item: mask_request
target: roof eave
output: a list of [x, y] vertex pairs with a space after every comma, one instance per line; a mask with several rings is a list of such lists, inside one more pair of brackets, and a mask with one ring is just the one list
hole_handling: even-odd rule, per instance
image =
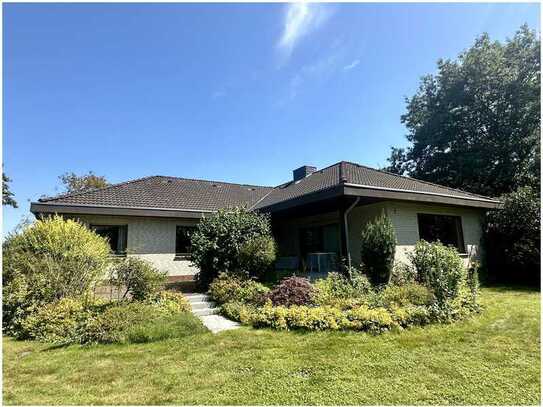
[[190, 218], [199, 219], [206, 215], [215, 212], [210, 210], [200, 210], [184, 209], [162, 208], [134, 207], [123, 207], [100, 205], [91, 205], [75, 204], [55, 203], [31, 202], [30, 211], [37, 216], [41, 214], [64, 214], [87, 215], [133, 216], [140, 217], [153, 217], [176, 218]]
[[441, 204], [479, 208], [490, 209], [499, 209], [503, 203], [497, 200], [467, 197], [460, 197], [449, 195], [427, 192], [423, 192], [388, 188], [384, 188], [354, 184], [345, 183], [343, 191], [343, 195], [377, 198], [395, 200]]

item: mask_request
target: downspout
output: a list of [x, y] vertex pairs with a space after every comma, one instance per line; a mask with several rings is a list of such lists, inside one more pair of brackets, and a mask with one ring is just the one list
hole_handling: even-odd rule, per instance
[[347, 255], [348, 266], [349, 276], [351, 273], [351, 268], [352, 266], [351, 261], [351, 257], [349, 243], [349, 238], [348, 219], [348, 215], [353, 208], [359, 203], [360, 199], [360, 197], [356, 197], [355, 201], [346, 209], [343, 216], [345, 235], [345, 244]]

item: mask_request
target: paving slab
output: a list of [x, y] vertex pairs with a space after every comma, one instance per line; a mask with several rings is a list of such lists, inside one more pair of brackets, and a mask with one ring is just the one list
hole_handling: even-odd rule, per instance
[[236, 329], [240, 327], [240, 324], [234, 321], [227, 319], [220, 315], [206, 315], [204, 316], [198, 316], [202, 322], [212, 333], [216, 333], [221, 332], [227, 330]]

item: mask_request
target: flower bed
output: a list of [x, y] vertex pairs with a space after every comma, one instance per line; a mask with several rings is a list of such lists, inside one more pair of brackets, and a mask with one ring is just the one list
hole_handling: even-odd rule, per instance
[[349, 277], [334, 273], [312, 284], [306, 279], [299, 277], [287, 277], [270, 290], [256, 281], [242, 279], [238, 276], [220, 275], [210, 286], [210, 294], [221, 306], [221, 313], [229, 318], [257, 328], [265, 327], [282, 330], [302, 329], [319, 331], [326, 330], [351, 330], [377, 333], [433, 323], [447, 323], [464, 318], [478, 311], [476, 271], [467, 272], [454, 249], [438, 244], [419, 242], [412, 256], [412, 265], [402, 265], [398, 270], [405, 273], [406, 268], [411, 268], [406, 275], [396, 276], [390, 284], [373, 287], [363, 273], [356, 271]]

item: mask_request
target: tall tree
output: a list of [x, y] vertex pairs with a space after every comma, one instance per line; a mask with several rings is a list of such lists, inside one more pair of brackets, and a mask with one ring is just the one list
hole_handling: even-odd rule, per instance
[[401, 119], [408, 129], [407, 140], [412, 144], [405, 149], [393, 148], [389, 160], [389, 171], [485, 195], [495, 196], [510, 192], [523, 185], [530, 185], [539, 191], [540, 175], [540, 41], [535, 32], [523, 25], [513, 38], [503, 42], [491, 41], [486, 33], [476, 40], [473, 46], [459, 55], [458, 60], [438, 60], [438, 74], [423, 77], [417, 93], [412, 97], [406, 99], [407, 111]]
[[11, 179], [4, 173], [2, 173], [2, 204], [5, 205], [11, 206], [14, 208], [18, 208], [18, 205], [14, 198], [14, 194], [11, 191], [9, 186], [9, 182], [11, 182]]
[[69, 172], [62, 174], [59, 178], [63, 185], [64, 185], [64, 189], [63, 193], [75, 193], [95, 189], [106, 187], [110, 185], [104, 176], [99, 176], [95, 175], [91, 170], [87, 174], [77, 175], [73, 172]]

